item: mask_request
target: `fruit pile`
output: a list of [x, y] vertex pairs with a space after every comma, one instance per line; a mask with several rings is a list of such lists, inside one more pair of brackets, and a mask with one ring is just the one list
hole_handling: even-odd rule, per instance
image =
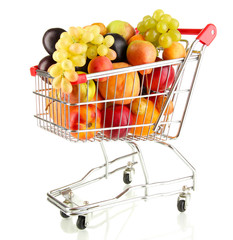
[[[46, 31], [43, 37], [43, 44], [45, 49], [49, 54], [40, 61], [38, 67], [40, 70], [47, 71], [52, 77], [48, 83], [53, 85], [53, 89], [50, 93], [51, 98], [55, 96], [64, 101], [70, 101], [70, 103], [91, 102], [96, 102], [96, 104], [88, 104], [88, 109], [85, 105], [77, 106], [71, 106], [68, 111], [68, 106], [58, 102], [55, 104], [46, 100], [50, 116], [56, 124], [75, 130], [95, 129], [143, 124], [155, 123], [166, 100], [166, 93], [156, 97], [143, 97], [143, 91], [147, 94], [154, 93], [162, 93], [170, 87], [174, 81], [175, 71], [172, 66], [167, 66], [135, 72], [91, 80], [86, 83], [76, 84], [80, 73], [93, 73], [150, 63], [177, 58], [182, 58], [186, 56], [186, 50], [180, 42], [181, 34], [177, 29], [179, 25], [178, 21], [159, 9], [155, 11], [152, 17], [148, 15], [143, 18], [143, 21], [139, 22], [136, 30], [127, 22], [118, 20], [110, 22], [107, 27], [102, 23], [96, 23], [83, 27], [71, 27], [66, 31], [60, 28], [53, 28]], [[130, 133], [139, 136], [145, 136], [153, 133], [153, 126], [144, 126], [130, 129], [130, 127], [120, 129], [105, 130], [104, 135], [109, 138], [114, 139], [125, 137]], [[89, 131], [87, 132], [71, 133], [75, 138], [82, 139], [89, 139], [94, 137], [97, 131]], [[173, 112], [173, 105], [171, 101], [165, 112], [167, 116]], [[161, 58], [158, 55], [158, 50], [163, 49]], [[112, 99], [112, 101], [104, 102], [105, 99]], [[58, 91], [60, 94], [53, 95]], [[139, 98], [132, 98], [141, 95]]]

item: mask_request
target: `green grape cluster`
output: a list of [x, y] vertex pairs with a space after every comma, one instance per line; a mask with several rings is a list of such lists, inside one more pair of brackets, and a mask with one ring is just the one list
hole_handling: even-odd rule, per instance
[[153, 14], [152, 16], [148, 15], [144, 16], [142, 21], [139, 22], [137, 26], [139, 33], [143, 35], [145, 39], [146, 40], [153, 43], [155, 47], [160, 47], [167, 48], [171, 46], [172, 42], [176, 42], [181, 40], [181, 35], [179, 31], [177, 30], [179, 26], [179, 22], [177, 19], [173, 18], [169, 14], [165, 14], [163, 10], [159, 9], [157, 9]]
[[57, 63], [51, 66], [49, 70], [50, 75], [54, 78], [52, 84], [55, 89], [61, 89], [63, 93], [69, 94], [72, 90], [72, 86], [71, 82], [77, 81], [78, 77], [75, 67], [82, 67], [86, 64], [87, 58], [92, 59], [98, 56], [105, 56], [110, 58], [113, 54], [110, 48], [114, 43], [114, 39], [112, 35], [104, 36], [100, 34], [100, 27], [96, 25], [92, 25], [83, 28], [81, 27], [70, 27], [68, 31], [61, 34], [60, 37], [55, 46], [56, 50], [52, 56]]

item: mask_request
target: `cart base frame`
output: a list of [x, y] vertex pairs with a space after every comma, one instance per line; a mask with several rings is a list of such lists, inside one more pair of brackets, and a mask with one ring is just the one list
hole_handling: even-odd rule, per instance
[[[127, 142], [131, 148], [132, 152], [117, 158], [111, 161], [109, 161], [103, 141], [100, 143], [105, 160], [105, 164], [92, 169], [81, 179], [78, 181], [60, 188], [55, 189], [47, 193], [47, 197], [48, 201], [60, 209], [61, 215], [64, 217], [78, 215], [77, 227], [80, 229], [84, 229], [88, 225], [90, 213], [119, 205], [136, 202], [142, 200], [147, 200], [152, 198], [175, 195], [178, 195], [177, 206], [178, 210], [182, 212], [186, 210], [190, 199], [191, 191], [195, 189], [195, 185], [196, 173], [195, 169], [188, 161], [173, 145], [160, 141], [156, 141], [157, 144], [161, 144], [171, 149], [186, 166], [188, 168], [192, 171], [192, 175], [166, 181], [156, 182], [150, 182], [143, 156], [138, 144], [134, 142]], [[74, 197], [74, 190], [95, 182], [105, 178], [109, 178], [110, 175], [118, 171], [123, 170], [124, 172], [123, 177], [123, 181], [127, 184], [131, 183], [132, 179], [132, 175], [134, 172], [134, 167], [138, 162], [134, 160], [137, 155], [145, 178], [145, 183], [126, 187], [126, 189], [116, 196], [112, 198], [94, 203], [90, 203], [84, 200], [83, 204], [78, 204], [73, 201]], [[127, 158], [133, 158], [127, 164], [110, 171], [108, 167], [116, 162]], [[167, 185], [174, 186], [174, 190], [158, 192], [148, 193], [149, 190], [159, 186], [169, 186]], [[127, 197], [127, 200], [122, 198], [131, 191], [136, 191], [138, 190], [144, 190], [141, 195]], [[105, 170], [104, 174], [96, 178], [89, 179], [91, 174], [100, 170]], [[62, 195], [63, 201], [59, 200]]]

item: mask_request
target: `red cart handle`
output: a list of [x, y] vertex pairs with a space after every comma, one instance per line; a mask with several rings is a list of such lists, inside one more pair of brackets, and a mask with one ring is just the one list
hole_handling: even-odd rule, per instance
[[181, 34], [186, 35], [199, 35], [195, 38], [197, 39], [203, 44], [209, 46], [212, 41], [213, 41], [217, 34], [217, 30], [216, 26], [212, 24], [208, 24], [205, 28], [201, 29], [177, 29], [179, 30]]

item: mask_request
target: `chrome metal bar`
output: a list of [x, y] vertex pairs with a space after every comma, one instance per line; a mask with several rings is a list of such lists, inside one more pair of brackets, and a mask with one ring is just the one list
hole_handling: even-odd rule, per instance
[[178, 74], [177, 72], [177, 77], [174, 82], [167, 96], [167, 99], [162, 108], [159, 116], [155, 124], [154, 125], [154, 131], [156, 132], [161, 121], [165, 111], [168, 106], [169, 103], [171, 99], [173, 94], [174, 94], [174, 90], [175, 90], [180, 80], [181, 80], [182, 74], [185, 69], [185, 67], [189, 60], [191, 56], [192, 52], [192, 51], [196, 45], [199, 41], [200, 40], [195, 40], [192, 44], [186, 57], [187, 58], [184, 58], [182, 65], [179, 69]]
[[104, 146], [103, 142], [100, 142], [101, 147], [105, 160], [105, 170], [106, 180], [108, 178], [109, 166], [109, 161], [108, 156], [106, 152], [106, 150]]
[[[131, 202], [139, 200], [146, 200], [156, 196], [167, 196], [175, 194], [181, 193], [183, 192], [182, 187], [178, 190], [177, 190], [170, 192], [158, 193], [147, 195], [145, 196], [144, 194], [140, 196], [136, 197], [132, 197], [128, 199], [122, 200], [120, 200], [124, 195], [130, 191], [143, 189], [147, 189], [156, 187], [161, 186], [166, 186], [184, 182], [186, 182], [192, 179], [192, 176], [187, 176], [187, 177], [175, 179], [167, 181], [162, 182], [158, 182], [147, 184], [136, 185], [128, 188], [116, 196], [116, 197], [98, 202], [82, 206], [75, 207], [71, 208], [70, 209], [71, 212], [80, 211], [84, 211], [88, 210], [89, 211], [101, 210], [103, 206], [104, 207], [107, 207], [119, 205], [124, 203]], [[186, 188], [191, 189], [192, 189], [193, 185], [192, 187], [191, 185]]]
[[195, 185], [196, 179], [196, 171], [194, 167], [192, 165], [174, 146], [166, 142], [158, 141], [157, 142], [166, 146], [172, 149], [177, 156], [185, 163], [192, 172], [193, 174], [193, 190], [197, 189], [196, 188], [196, 183]]
[[190, 100], [192, 96], [193, 91], [196, 80], [197, 79], [201, 64], [203, 57], [204, 52], [206, 48], [206, 45], [203, 45], [202, 51], [200, 53], [197, 64], [196, 68], [190, 88], [188, 97], [186, 103], [183, 113], [182, 120], [181, 118], [181, 123], [176, 137], [179, 137], [184, 121], [187, 114], [187, 111], [190, 104]]
[[139, 158], [142, 168], [145, 180], [145, 183], [148, 184], [149, 184], [149, 176], [147, 171], [145, 162], [143, 156], [139, 147], [135, 142], [128, 142], [128, 144], [129, 144], [135, 148], [138, 153]]

